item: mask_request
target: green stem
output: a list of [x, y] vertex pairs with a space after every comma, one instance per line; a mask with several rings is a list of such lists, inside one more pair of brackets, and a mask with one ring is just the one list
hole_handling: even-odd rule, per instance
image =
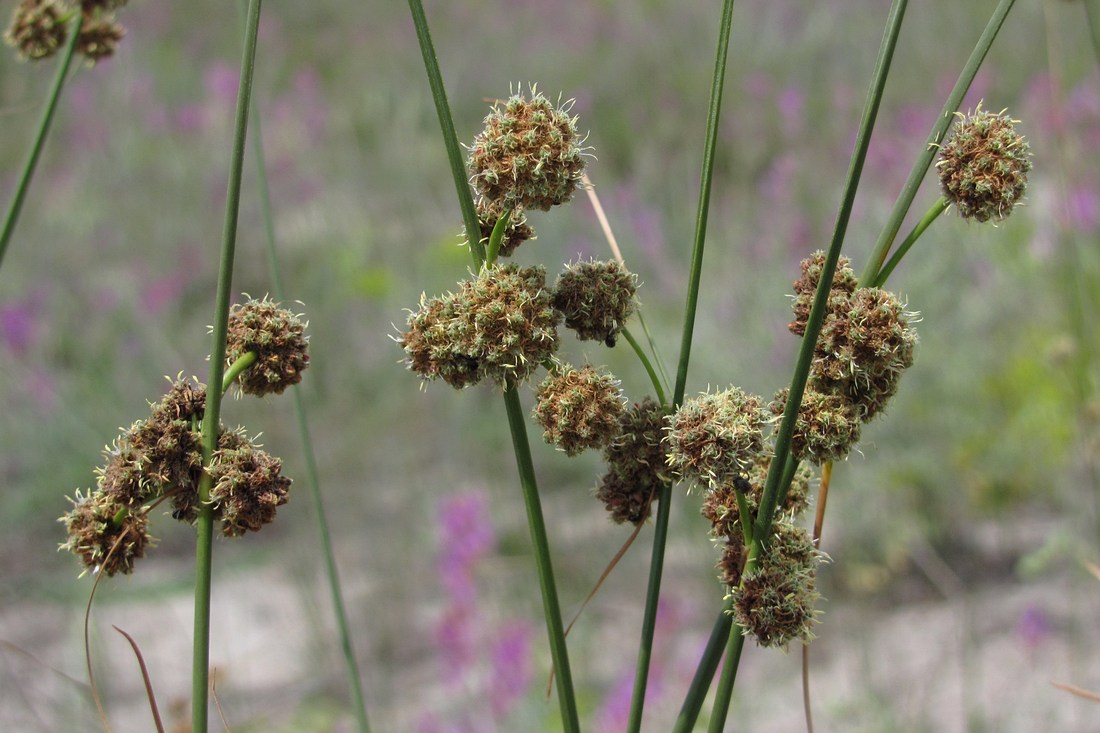
[[486, 258], [485, 248], [481, 242], [480, 225], [467, 177], [467, 173], [449, 106], [442, 77], [423, 6], [420, 0], [409, 0], [409, 5], [426, 70], [458, 196], [469, 243], [476, 270], [480, 269]]
[[[242, 58], [229, 176], [214, 320], [208, 385], [221, 385], [225, 369], [225, 354], [244, 153], [259, 21], [262, 0], [250, 0], [247, 14], [245, 42]], [[200, 509], [197, 522], [196, 557], [196, 574], [192, 677], [192, 733], [206, 733], [208, 725], [210, 606], [212, 571], [213, 507], [208, 503], [212, 482], [210, 474], [204, 470], [198, 488]], [[217, 444], [222, 393], [217, 389], [208, 389], [202, 427], [203, 465], [208, 467]]]
[[[359, 732], [370, 733], [361, 675], [356, 657], [329, 526], [321, 493], [319, 472], [299, 383], [292, 388], [297, 430], [305, 461], [307, 482], [317, 522], [325, 572], [334, 613], [346, 675]], [[266, 239], [266, 250], [273, 290], [276, 299], [282, 303], [286, 300], [277, 253], [274, 225], [265, 161], [259, 115], [253, 105], [251, 116], [253, 151], [257, 166], [257, 180]]]
[[633, 349], [646, 370], [656, 394], [658, 401], [662, 406], [666, 406], [666, 396], [660, 380], [656, 372], [652, 363], [637, 340], [633, 336], [628, 329], [624, 327], [620, 332]]
[[1090, 39], [1092, 43], [1093, 50], [1096, 55], [1098, 63], [1100, 60], [1100, 0], [1084, 0], [1084, 4], [1089, 30]]
[[[678, 406], [684, 398], [700, 289], [702, 267], [717, 144], [717, 138], [732, 22], [733, 0], [724, 0], [716, 48], [701, 170], [700, 191], [680, 350], [672, 406]], [[647, 686], [667, 535], [671, 500], [671, 484], [662, 487], [656, 519], [648, 585], [638, 655], [628, 731], [635, 733], [640, 730]]]
[[578, 733], [580, 729], [563, 626], [553, 573], [549, 546], [526, 429], [526, 416], [521, 406], [517, 389], [513, 384], [504, 391], [504, 400], [525, 503], [546, 621], [564, 731]]
[[708, 733], [721, 733], [724, 729], [729, 706], [732, 694], [722, 694], [727, 690], [732, 691], [734, 686], [744, 643], [745, 636], [740, 626], [736, 624], [731, 624], [730, 630], [725, 650], [725, 663], [723, 667], [708, 728]]
[[500, 247], [512, 213], [512, 209], [505, 209], [496, 222], [490, 236], [489, 241], [488, 249], [485, 262], [486, 266], [490, 267], [494, 265], [496, 261]]
[[915, 162], [859, 281], [863, 283], [875, 282], [878, 274], [910, 208], [922, 181], [936, 154], [940, 144], [953, 121], [957, 110], [970, 86], [1015, 0], [1000, 0], [983, 33], [967, 61], [929, 135], [923, 149]]
[[900, 262], [912, 247], [915, 242], [934, 221], [949, 207], [951, 203], [942, 195], [928, 210], [905, 239], [892, 254], [889, 260], [876, 275], [873, 281], [866, 284], [870, 287], [881, 288]]
[[258, 355], [256, 352], [248, 352], [233, 362], [225, 372], [222, 379], [222, 393], [226, 393], [239, 376], [256, 362]]
[[687, 733], [694, 729], [698, 716], [727, 644], [733, 622], [732, 609], [732, 596], [727, 595], [713, 627], [709, 638], [672, 731], [676, 733]]
[[46, 139], [51, 126], [64, 83], [68, 74], [83, 21], [83, 12], [74, 12], [75, 17], [69, 30], [69, 38], [63, 50], [46, 105], [43, 111], [34, 140], [25, 162], [0, 234], [0, 263], [2, 263], [17, 222]]

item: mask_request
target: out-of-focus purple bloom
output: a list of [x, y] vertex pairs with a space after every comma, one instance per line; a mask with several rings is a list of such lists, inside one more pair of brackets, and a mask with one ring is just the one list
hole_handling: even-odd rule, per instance
[[1036, 649], [1052, 635], [1052, 626], [1049, 616], [1045, 610], [1036, 605], [1028, 605], [1019, 617], [1016, 628], [1017, 634], [1025, 647], [1030, 651]]
[[514, 704], [529, 687], [533, 675], [531, 661], [531, 640], [533, 631], [529, 624], [522, 621], [513, 621], [503, 626], [494, 639], [489, 651], [490, 670], [489, 685], [489, 698], [494, 717], [499, 719], [505, 716]]
[[1100, 192], [1094, 184], [1088, 183], [1077, 186], [1070, 194], [1068, 203], [1071, 225], [1080, 232], [1089, 233], [1095, 232], [1100, 225]]
[[20, 301], [0, 304], [0, 337], [6, 349], [17, 357], [22, 357], [37, 339], [40, 331], [40, 326], [37, 316], [39, 310], [38, 299], [33, 295]]
[[488, 496], [482, 491], [472, 490], [444, 499], [438, 505], [438, 518], [440, 534], [440, 556], [450, 558], [467, 565], [474, 562], [490, 552], [495, 547], [496, 537], [490, 517]]
[[218, 104], [231, 108], [235, 105], [239, 81], [239, 70], [227, 63], [215, 60], [206, 70], [204, 76], [204, 87], [209, 97]]
[[804, 129], [805, 97], [801, 89], [792, 86], [782, 89], [777, 98], [776, 102], [781, 118], [782, 127], [785, 135], [790, 138], [799, 137]]
[[446, 669], [448, 682], [460, 682], [464, 674], [476, 660], [477, 642], [477, 633], [474, 624], [476, 614], [473, 608], [461, 605], [448, 608], [436, 627], [435, 637], [438, 651]]

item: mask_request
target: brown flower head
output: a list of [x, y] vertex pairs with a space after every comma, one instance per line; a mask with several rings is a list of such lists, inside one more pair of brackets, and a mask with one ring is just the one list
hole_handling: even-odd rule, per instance
[[957, 114], [959, 119], [950, 138], [942, 146], [937, 167], [944, 196], [954, 205], [962, 217], [982, 222], [1005, 219], [1020, 201], [1026, 189], [1028, 174], [1032, 167], [1028, 142], [1014, 129], [1017, 122], [1003, 113], [993, 114], [981, 109], [980, 104], [972, 115]]
[[60, 545], [60, 549], [68, 550], [79, 557], [86, 569], [94, 573], [103, 573], [110, 577], [118, 573], [128, 574], [132, 572], [135, 560], [143, 557], [146, 548], [153, 541], [148, 532], [148, 517], [145, 511], [132, 509], [116, 501], [104, 491], [96, 490], [85, 496], [78, 491], [71, 501], [73, 505], [71, 510], [59, 520], [66, 525], [67, 541]]
[[763, 430], [770, 417], [764, 409], [761, 398], [748, 394], [735, 386], [725, 391], [714, 394], [706, 393], [685, 401], [669, 419], [669, 428], [664, 441], [669, 466], [681, 477], [707, 487], [715, 487], [745, 473], [764, 452]]
[[672, 479], [665, 461], [662, 439], [667, 413], [654, 399], [646, 398], [625, 411], [619, 420], [617, 435], [604, 449], [603, 456], [608, 469], [601, 479], [596, 491], [596, 497], [601, 501], [616, 523], [630, 522], [636, 526], [649, 516], [652, 502], [658, 497], [661, 487]]
[[[826, 257], [825, 253], [819, 250], [800, 262], [801, 276], [793, 285], [795, 294], [792, 305], [795, 319], [788, 325], [788, 329], [796, 335], [804, 335], [816, 290], [820, 280]], [[841, 254], [834, 274], [828, 312], [832, 312], [843, 304], [847, 296], [856, 290], [858, 281], [847, 257]]]
[[38, 60], [52, 56], [64, 43], [68, 36], [65, 5], [57, 0], [21, 0], [14, 9], [10, 23], [4, 34], [4, 41], [16, 49], [23, 59]]
[[257, 447], [249, 441], [235, 441], [236, 445], [217, 449], [214, 454], [209, 471], [214, 482], [209, 498], [222, 522], [222, 533], [228, 537], [238, 537], [249, 531], [257, 531], [274, 520], [277, 507], [287, 503], [291, 480], [281, 474], [282, 462]]
[[543, 437], [546, 442], [556, 446], [570, 456], [576, 455], [588, 448], [603, 448], [618, 434], [625, 399], [619, 387], [619, 381], [611, 374], [588, 365], [578, 369], [564, 365], [549, 373], [536, 390], [537, 402], [532, 414], [544, 431]]
[[[501, 257], [510, 257], [522, 243], [536, 238], [534, 229], [530, 226], [522, 209], [517, 209], [512, 211], [497, 253]], [[480, 198], [477, 203], [477, 211], [479, 219], [481, 239], [487, 243], [501, 214], [498, 207], [489, 206]]]
[[118, 23], [108, 16], [102, 14], [92, 17], [86, 17], [82, 25], [77, 42], [76, 50], [84, 56], [90, 65], [113, 55], [117, 49], [119, 43], [125, 34], [125, 29]]
[[272, 393], [280, 394], [288, 387], [301, 381], [302, 373], [309, 363], [308, 338], [304, 334], [305, 323], [292, 312], [265, 298], [261, 300], [249, 299], [245, 304], [235, 304], [230, 311], [226, 352], [227, 366], [248, 353], [256, 353], [256, 362], [241, 374], [237, 380], [243, 393], [261, 396]]
[[[808, 387], [804, 393], [797, 417], [791, 444], [792, 455], [800, 461], [808, 461], [818, 466], [828, 461], [843, 460], [859, 440], [861, 432], [860, 410], [845, 396], [818, 392]], [[786, 407], [789, 388], [785, 388], [777, 393], [769, 408], [774, 415], [781, 417]]]
[[578, 136], [574, 118], [569, 116], [570, 102], [558, 108], [532, 87], [530, 100], [519, 94], [509, 98], [503, 107], [495, 106], [483, 122], [485, 126], [469, 149], [468, 165], [472, 174], [472, 183], [488, 206], [503, 209], [537, 209], [545, 211], [570, 199], [580, 183], [585, 168], [583, 142]]
[[602, 261], [590, 260], [571, 264], [558, 276], [554, 289], [553, 306], [563, 314], [566, 327], [574, 330], [579, 339], [604, 341], [609, 347], [614, 345], [618, 334], [636, 309], [637, 276], [627, 271], [617, 260]]

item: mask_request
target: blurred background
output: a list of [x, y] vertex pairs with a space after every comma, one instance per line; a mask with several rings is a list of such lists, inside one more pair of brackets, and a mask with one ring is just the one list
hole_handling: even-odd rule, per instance
[[[834, 561], [820, 571], [823, 617], [810, 657], [816, 723], [824, 731], [1096, 731], [1100, 707], [1052, 687], [1054, 681], [1100, 690], [1100, 581], [1082, 563], [1100, 561], [1100, 446], [1095, 319], [1100, 276], [1100, 63], [1081, 2], [1017, 3], [963, 107], [1007, 108], [1031, 143], [1035, 163], [1025, 207], [997, 227], [968, 224], [951, 213], [935, 222], [889, 283], [921, 317], [918, 358], [886, 414], [865, 429], [861, 452], [836, 467], [822, 544]], [[492, 389], [420, 385], [393, 340], [420, 297], [454, 289], [469, 265], [451, 179], [411, 22], [401, 2], [265, 3], [255, 89], [286, 288], [309, 319], [313, 362], [302, 385], [374, 729], [439, 733], [556, 729], [557, 705], [544, 699], [550, 658], [503, 405]], [[57, 553], [68, 496], [92, 484], [103, 446], [148, 410], [178, 372], [205, 380], [242, 24], [233, 3], [133, 1], [118, 13], [128, 32], [116, 57], [73, 75], [0, 278], [0, 728], [23, 731], [97, 730], [80, 634], [91, 582], [72, 555]], [[639, 274], [644, 313], [666, 364], [674, 369], [698, 192], [699, 166], [720, 2], [430, 1], [426, 4], [460, 139], [473, 140], [491, 101], [533, 81], [546, 95], [571, 97], [596, 158], [589, 172], [631, 269]], [[689, 394], [733, 384], [768, 396], [788, 381], [798, 341], [785, 330], [798, 260], [827, 245], [888, 3], [866, 0], [737, 2]], [[352, 725], [311, 505], [302, 479], [292, 500], [263, 534], [215, 544], [214, 647], [218, 698], [233, 731], [349, 731]], [[159, 542], [132, 575], [101, 583], [92, 612], [92, 657], [115, 731], [152, 729], [135, 659], [112, 623], [136, 637], [168, 720], [185, 720], [189, 693], [193, 532], [165, 516], [152, 522]], [[910, 4], [844, 250], [859, 272], [945, 98], [996, 2]], [[698, 496], [676, 489], [645, 731], [669, 730], [722, 598]], [[646, 527], [569, 635], [574, 674], [587, 731], [624, 730], [653, 533]], [[598, 454], [569, 459], [543, 444], [530, 426], [564, 612], [570, 618], [628, 535], [591, 496], [601, 468]], [[731, 714], [740, 729], [803, 731], [798, 649], [787, 655], [746, 645]], [[19, 63], [8, 47], [0, 55], [0, 199], [8, 202], [55, 65]], [[609, 256], [591, 207], [582, 195], [566, 208], [530, 217], [539, 234], [515, 259], [555, 271], [578, 256]], [[248, 427], [297, 479], [305, 474], [290, 398], [226, 401], [223, 420]], [[271, 290], [253, 159], [247, 159], [235, 289], [258, 297]], [[647, 395], [648, 380], [628, 349], [564, 340], [562, 357], [608, 365], [634, 401]], [[939, 194], [931, 178], [914, 204], [913, 221]]]

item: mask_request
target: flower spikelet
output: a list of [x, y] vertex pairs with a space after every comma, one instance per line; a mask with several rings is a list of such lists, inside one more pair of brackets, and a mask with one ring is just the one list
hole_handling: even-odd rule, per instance
[[[793, 283], [795, 296], [792, 304], [794, 319], [787, 327], [795, 335], [804, 335], [816, 290], [820, 280], [826, 257], [825, 253], [819, 250], [800, 262], [801, 277]], [[841, 254], [834, 275], [831, 287], [828, 312], [841, 308], [847, 296], [854, 292], [857, 287], [858, 281], [847, 257]]]
[[274, 520], [277, 507], [287, 503], [291, 480], [281, 474], [282, 462], [246, 440], [234, 440], [232, 445], [221, 447], [214, 453], [209, 471], [213, 480], [210, 499], [221, 519], [222, 533], [228, 537], [238, 537], [249, 531], [257, 531]]
[[[761, 454], [743, 476], [724, 482], [704, 492], [701, 513], [712, 523], [711, 533], [713, 537], [730, 539], [743, 534], [736, 491], [744, 492], [747, 507], [753, 515], [747, 520], [755, 523], [757, 510], [761, 501], [771, 458]], [[805, 511], [809, 502], [809, 484], [812, 477], [812, 469], [807, 465], [801, 464], [777, 507], [782, 515], [797, 517]]]
[[620, 418], [616, 436], [602, 451], [608, 469], [601, 479], [595, 495], [604, 505], [615, 523], [629, 522], [637, 526], [649, 516], [652, 502], [658, 497], [661, 487], [671, 480], [671, 474], [666, 464], [662, 441], [667, 411], [649, 397], [625, 410]]
[[917, 314], [906, 312], [895, 294], [876, 288], [859, 288], [852, 294], [844, 311], [828, 314], [816, 347], [811, 372], [811, 387], [818, 392], [842, 395], [856, 406], [863, 421], [867, 421], [880, 412], [890, 398], [896, 393], [902, 372], [913, 364], [917, 335], [910, 322]]
[[790, 641], [800, 639], [806, 644], [813, 638], [812, 627], [816, 622], [814, 607], [819, 597], [815, 587], [816, 569], [823, 556], [814, 548], [812, 540], [807, 532], [784, 518], [776, 520], [756, 567], [743, 575], [738, 588], [733, 591], [734, 613], [745, 633], [754, 637], [759, 645], [786, 647]]
[[252, 351], [257, 355], [256, 362], [238, 377], [238, 382], [243, 393], [259, 396], [273, 393], [280, 394], [288, 387], [301, 382], [303, 370], [309, 366], [308, 339], [304, 334], [305, 324], [292, 312], [265, 298], [261, 300], [249, 299], [245, 304], [235, 304], [230, 311], [226, 349], [226, 366]]
[[981, 109], [980, 104], [974, 113], [966, 116], [956, 113], [959, 119], [950, 138], [942, 146], [937, 167], [944, 196], [954, 205], [962, 217], [982, 222], [1005, 219], [1020, 201], [1026, 189], [1028, 173], [1032, 167], [1028, 142], [1014, 129], [1017, 122], [1004, 113], [994, 114]]
[[681, 477], [707, 487], [714, 487], [743, 474], [764, 451], [763, 430], [769, 419], [760, 397], [748, 394], [735, 386], [725, 391], [713, 394], [707, 393], [685, 401], [669, 419], [669, 426], [665, 439], [668, 465]]
[[134, 510], [115, 500], [102, 490], [96, 490], [85, 496], [78, 491], [72, 501], [72, 509], [59, 520], [66, 526], [67, 540], [59, 547], [77, 555], [88, 570], [105, 573], [109, 578], [119, 572], [126, 574], [132, 573], [135, 561], [143, 556], [146, 548], [153, 541], [148, 531], [148, 517], [146, 511]]
[[[523, 242], [537, 238], [534, 229], [530, 226], [522, 209], [516, 209], [512, 212], [498, 249], [497, 255], [501, 257], [510, 257]], [[487, 207], [483, 201], [479, 199], [477, 209], [479, 220], [481, 239], [487, 242], [491, 235], [499, 219], [501, 212], [495, 207]]]
[[573, 329], [579, 339], [604, 341], [608, 346], [614, 346], [617, 336], [627, 320], [636, 310], [637, 277], [615, 260], [602, 261], [590, 260], [571, 264], [558, 277], [555, 284], [553, 298], [554, 307], [563, 314], [566, 327]]
[[567, 202], [579, 185], [585, 168], [584, 151], [576, 130], [576, 120], [569, 115], [571, 102], [558, 107], [532, 88], [530, 100], [521, 94], [513, 95], [502, 106], [495, 106], [484, 121], [484, 128], [469, 149], [468, 163], [472, 176], [472, 183], [486, 203], [501, 210], [514, 208], [548, 210], [553, 206]]
[[11, 22], [4, 34], [4, 41], [16, 49], [23, 59], [38, 60], [52, 56], [64, 43], [68, 35], [63, 4], [54, 0], [21, 0], [13, 11]]
[[544, 431], [543, 438], [548, 443], [556, 446], [570, 456], [576, 455], [589, 448], [602, 448], [616, 436], [625, 401], [617, 379], [611, 374], [587, 365], [578, 370], [566, 365], [547, 375], [536, 390], [537, 402], [532, 414]]
[[465, 309], [459, 306], [458, 298], [454, 293], [440, 297], [429, 298], [422, 294], [419, 311], [409, 313], [407, 329], [397, 341], [404, 349], [408, 368], [426, 380], [441, 379], [458, 390], [478, 382], [481, 378], [478, 359], [468, 352], [470, 337], [470, 324], [465, 317]]
[[[854, 445], [859, 441], [861, 430], [860, 411], [846, 396], [818, 392], [808, 387], [804, 393], [795, 424], [791, 445], [792, 455], [800, 461], [808, 461], [818, 466], [828, 461], [844, 460]], [[785, 388], [777, 393], [769, 408], [777, 418], [783, 415], [787, 401], [789, 388]]]
[[111, 56], [116, 52], [119, 43], [125, 34], [125, 29], [111, 17], [101, 14], [93, 17], [86, 17], [82, 25], [77, 42], [76, 50], [84, 56], [89, 64], [93, 65], [100, 60]]

